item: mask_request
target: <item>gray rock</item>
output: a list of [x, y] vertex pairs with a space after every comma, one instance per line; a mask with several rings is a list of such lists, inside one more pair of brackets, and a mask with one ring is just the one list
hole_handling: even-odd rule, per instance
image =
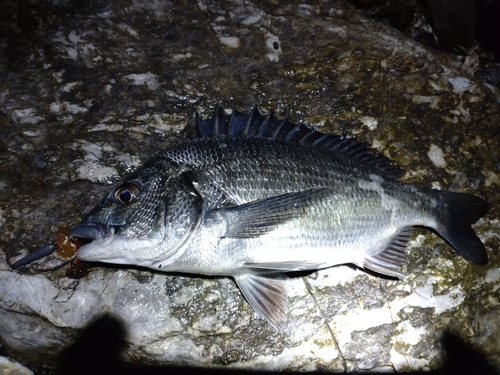
[[[291, 2], [111, 2], [101, 0], [80, 6], [77, 1], [34, 4], [20, 13], [32, 23], [11, 22], [1, 67], [3, 82], [0, 103], [0, 339], [6, 354], [29, 366], [56, 366], [58, 356], [93, 319], [106, 313], [120, 318], [127, 331], [125, 356], [131, 363], [178, 364], [283, 370], [388, 371], [435, 369], [442, 364], [441, 335], [446, 330], [454, 333], [500, 368], [499, 224], [498, 220], [500, 164], [498, 160], [500, 105], [499, 91], [474, 77], [478, 56], [455, 56], [424, 47], [403, 34], [369, 18], [344, 1], [317, 2], [313, 5]], [[343, 266], [290, 280], [290, 323], [286, 330], [278, 332], [254, 314], [231, 280], [168, 275], [130, 268], [95, 266], [88, 275], [75, 281], [64, 276], [69, 260], [53, 255], [14, 272], [8, 268], [15, 260], [53, 240], [59, 226], [73, 226], [113, 183], [163, 148], [187, 139], [181, 132], [194, 110], [208, 117], [216, 104], [247, 111], [255, 104], [328, 132], [354, 134], [403, 166], [408, 172], [405, 179], [419, 185], [479, 194], [493, 204], [490, 213], [474, 227], [489, 251], [490, 264], [478, 267], [461, 258], [437, 236], [422, 230], [413, 239], [404, 281], [390, 280]]]
[[5, 357], [0, 356], [0, 370], [2, 374], [9, 375], [34, 375], [33, 371], [32, 371], [18, 363], [15, 362]]

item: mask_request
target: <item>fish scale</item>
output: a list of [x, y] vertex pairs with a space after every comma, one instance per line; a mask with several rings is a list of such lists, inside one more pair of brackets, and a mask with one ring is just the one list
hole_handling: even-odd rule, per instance
[[[486, 214], [490, 204], [475, 195], [422, 188], [396, 180], [403, 174], [402, 169], [364, 144], [348, 138], [321, 133], [302, 124], [297, 125], [273, 115], [263, 116], [256, 107], [249, 114], [233, 111], [230, 115], [218, 107], [213, 118], [204, 120], [198, 117], [189, 126], [192, 140], [158, 154], [123, 180], [71, 230], [70, 236], [93, 240], [78, 249], [77, 257], [84, 261], [137, 265], [161, 271], [233, 277], [244, 296], [259, 316], [278, 329], [287, 322], [287, 279], [294, 271], [315, 270], [350, 263], [388, 276], [403, 277], [400, 269], [407, 259], [406, 248], [414, 226], [423, 226], [434, 230], [465, 258], [479, 264], [487, 263], [486, 250], [470, 225]], [[14, 264], [19, 267], [37, 257], [31, 256]], [[40, 250], [44, 255], [53, 248], [45, 246]]]
[[[257, 149], [252, 138], [225, 140], [226, 148], [218, 149], [219, 138], [201, 142], [194, 141], [199, 151], [197, 156], [190, 150], [186, 151], [179, 149], [171, 150], [165, 156], [175, 155], [172, 159], [184, 165], [188, 165], [195, 180], [201, 184], [206, 180], [207, 184], [214, 185], [234, 198], [234, 202], [240, 204], [259, 199], [264, 199], [275, 195], [288, 193], [316, 187], [322, 187], [330, 185], [333, 179], [337, 180], [347, 178], [344, 172], [339, 173], [337, 169], [358, 173], [357, 179], [361, 174], [359, 167], [350, 166], [347, 159], [344, 163], [334, 159], [325, 159], [323, 154], [316, 155], [306, 148], [298, 150], [283, 143], [271, 139], [261, 143]], [[206, 199], [210, 199], [209, 194], [202, 194]], [[262, 184], [268, 181], [272, 183]]]

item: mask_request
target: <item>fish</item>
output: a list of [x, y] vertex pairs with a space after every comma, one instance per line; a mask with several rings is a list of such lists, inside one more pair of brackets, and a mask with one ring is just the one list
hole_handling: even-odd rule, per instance
[[287, 323], [287, 279], [299, 271], [312, 271], [348, 264], [396, 278], [404, 278], [401, 269], [407, 259], [407, 247], [415, 227], [425, 227], [440, 235], [462, 256], [473, 263], [486, 264], [488, 259], [485, 247], [471, 226], [489, 210], [489, 203], [476, 195], [423, 188], [402, 182], [403, 169], [365, 144], [348, 137], [323, 133], [304, 124], [295, 124], [272, 113], [264, 116], [256, 106], [248, 113], [233, 110], [230, 114], [217, 105], [213, 118], [203, 119], [197, 114], [188, 124], [190, 140], [164, 150], [122, 179], [68, 234], [87, 242], [77, 250], [76, 257], [82, 261], [146, 267], [157, 271], [232, 277], [255, 313], [277, 329]]

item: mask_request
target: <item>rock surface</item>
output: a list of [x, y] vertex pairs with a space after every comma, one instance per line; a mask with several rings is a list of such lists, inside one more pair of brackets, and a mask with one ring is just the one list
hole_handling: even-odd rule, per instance
[[34, 375], [33, 371], [32, 371], [25, 367], [5, 357], [0, 356], [0, 371], [2, 375]]
[[[0, 131], [0, 336], [2, 348], [9, 356], [33, 368], [56, 365], [59, 353], [95, 318], [110, 312], [125, 324], [129, 345], [124, 353], [130, 363], [179, 364], [284, 370], [391, 371], [434, 369], [442, 364], [440, 341], [443, 332], [451, 331], [500, 368], [500, 301], [499, 206], [500, 93], [475, 77], [478, 56], [457, 56], [426, 48], [399, 32], [369, 18], [344, 1], [319, 1], [310, 6], [297, 1], [277, 2], [180, 1], [176, 2], [95, 0], [83, 6], [76, 2], [42, 2], [23, 7], [8, 3], [4, 7], [12, 15], [3, 49]], [[13, 272], [9, 267], [15, 260], [53, 240], [59, 226], [75, 224], [112, 183], [163, 148], [187, 139], [181, 131], [195, 110], [208, 117], [216, 104], [247, 111], [256, 104], [328, 132], [354, 134], [403, 166], [408, 172], [404, 179], [418, 185], [479, 194], [493, 204], [489, 214], [474, 226], [487, 249], [491, 262], [481, 267], [461, 259], [444, 241], [427, 231], [420, 231], [411, 242], [406, 280], [388, 280], [344, 265], [290, 280], [290, 325], [279, 333], [253, 313], [230, 278], [212, 279], [154, 273], [139, 269], [98, 266], [80, 280], [67, 279], [64, 273], [69, 261], [54, 255]]]

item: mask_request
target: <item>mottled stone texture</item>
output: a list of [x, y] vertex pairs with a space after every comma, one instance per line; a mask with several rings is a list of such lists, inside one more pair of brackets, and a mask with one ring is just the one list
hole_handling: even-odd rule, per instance
[[[7, 2], [3, 22], [9, 38], [2, 40], [0, 142], [0, 340], [5, 353], [24, 364], [54, 366], [58, 355], [90, 321], [106, 312], [122, 319], [127, 331], [126, 359], [134, 363], [212, 365], [283, 370], [397, 370], [436, 368], [442, 363], [440, 340], [444, 331], [451, 331], [500, 368], [500, 304], [499, 203], [500, 96], [497, 90], [474, 77], [478, 56], [454, 56], [426, 48], [397, 31], [368, 18], [344, 1], [316, 1], [311, 6], [300, 2], [114, 1], [89, 2], [34, 2], [21, 8]], [[14, 272], [8, 266], [24, 255], [53, 240], [59, 225], [74, 225], [112, 183], [161, 149], [187, 138], [181, 131], [194, 110], [207, 117], [218, 102], [224, 107], [247, 110], [256, 105], [329, 132], [356, 135], [402, 165], [408, 172], [405, 179], [419, 185], [478, 194], [493, 203], [491, 211], [474, 227], [489, 251], [490, 264], [479, 267], [462, 259], [436, 235], [422, 231], [413, 236], [405, 281], [390, 280], [347, 267], [338, 267], [291, 280], [289, 328], [279, 333], [254, 314], [231, 280], [168, 275], [130, 268], [97, 266], [85, 277], [76, 281], [64, 277], [68, 261], [54, 255]]]

